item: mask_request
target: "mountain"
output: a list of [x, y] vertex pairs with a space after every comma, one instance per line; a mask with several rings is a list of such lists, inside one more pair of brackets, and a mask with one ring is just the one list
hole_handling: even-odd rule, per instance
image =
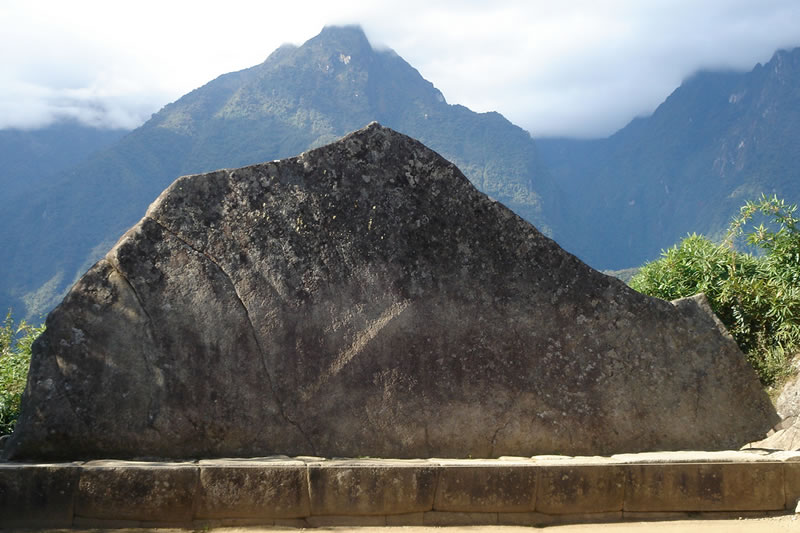
[[234, 167], [291, 156], [329, 142], [375, 121], [418, 139], [455, 163], [481, 189], [548, 233], [559, 212], [557, 188], [541, 164], [530, 135], [497, 113], [475, 113], [463, 106], [448, 104], [440, 91], [393, 51], [373, 49], [360, 27], [328, 27], [300, 47], [285, 45], [270, 55], [264, 63], [242, 71], [225, 74], [170, 104], [113, 146], [64, 173], [59, 180], [17, 209], [14, 215], [0, 213], [0, 224], [9, 229], [0, 238], [0, 248], [7, 253], [0, 261], [0, 309], [11, 304], [28, 316], [45, 312], [58, 302], [67, 287], [112, 246], [117, 238], [143, 215], [148, 204], [178, 176], [227, 167]]
[[[79, 163], [92, 153], [110, 146], [129, 131], [124, 129], [103, 129], [86, 126], [74, 121], [62, 121], [43, 128], [30, 130], [14, 129], [0, 129], [0, 187], [6, 200], [33, 191], [49, 178]], [[5, 208], [9, 209], [9, 203], [3, 202]]]
[[691, 231], [719, 237], [744, 201], [773, 193], [793, 203], [800, 202], [800, 182], [796, 166], [800, 158], [800, 48], [776, 53], [766, 65], [758, 65], [750, 72], [700, 72], [688, 79], [663, 102], [650, 117], [636, 119], [609, 138], [597, 140], [537, 139], [538, 150], [554, 179], [563, 187], [566, 201], [564, 217], [573, 222], [560, 233], [561, 244], [596, 268], [615, 269], [637, 266], [656, 257]]

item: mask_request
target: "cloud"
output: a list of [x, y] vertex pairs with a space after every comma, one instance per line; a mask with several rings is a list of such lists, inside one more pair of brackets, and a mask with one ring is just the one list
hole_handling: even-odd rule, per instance
[[[479, 111], [497, 110], [536, 135], [604, 136], [614, 132], [636, 116], [651, 113], [680, 83], [699, 69], [726, 69], [749, 70], [758, 62], [768, 61], [775, 49], [800, 46], [800, 2], [786, 1], [705, 0], [701, 2], [684, 0], [612, 1], [504, 2], [505, 9], [481, 20], [478, 11], [451, 17], [448, 23], [459, 27], [454, 32], [446, 31], [426, 43], [411, 42], [407, 49], [400, 38], [396, 50], [414, 65], [443, 92], [450, 102], [459, 102]], [[420, 23], [423, 28], [415, 33], [431, 35], [448, 20], [442, 15]], [[409, 22], [403, 31], [414, 36], [414, 26]]]
[[112, 40], [103, 43], [103, 33], [93, 33], [78, 22], [88, 26], [89, 19], [71, 20], [64, 4], [39, 2], [26, 4], [0, 3], [0, 48], [9, 52], [0, 57], [0, 128], [38, 128], [63, 119], [74, 119], [92, 126], [104, 128], [135, 128], [165, 103], [170, 94], [144, 71], [135, 68], [137, 57]]
[[167, 95], [117, 90], [113, 84], [102, 86], [93, 85], [88, 87], [70, 88], [56, 88], [24, 82], [10, 82], [3, 85], [3, 95], [0, 99], [0, 128], [35, 129], [44, 127], [54, 122], [70, 119], [98, 128], [114, 128], [133, 129], [140, 125], [167, 100]]
[[444, 93], [448, 100], [481, 111], [498, 111], [536, 135], [600, 136], [610, 134], [636, 116], [650, 113], [686, 78], [698, 69], [719, 68], [749, 70], [758, 62], [766, 62], [776, 49], [800, 46], [800, 4], [794, 0], [609, 0], [602, 2], [591, 0], [441, 1], [306, 2], [280, 6], [276, 3], [230, 0], [226, 3], [142, 0], [134, 4], [85, 0], [40, 2], [0, 3], [0, 47], [6, 52], [0, 58], [0, 127], [36, 127], [66, 116], [94, 125], [131, 127], [139, 124], [162, 106], [223, 73], [255, 65], [285, 41], [299, 44], [316, 35], [325, 24], [361, 23], [374, 45], [393, 48]]

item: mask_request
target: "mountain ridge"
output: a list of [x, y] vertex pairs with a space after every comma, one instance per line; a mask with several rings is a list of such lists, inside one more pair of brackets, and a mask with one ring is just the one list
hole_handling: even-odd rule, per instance
[[29, 194], [55, 174], [74, 166], [93, 153], [114, 143], [131, 130], [123, 129], [110, 129], [87, 126], [73, 120], [61, 120], [42, 128], [34, 129], [7, 128], [0, 130], [0, 161], [4, 162], [0, 174], [0, 187], [6, 198], [21, 196]]
[[511, 208], [595, 268], [616, 269], [642, 265], [692, 231], [719, 237], [742, 202], [765, 192], [800, 202], [793, 162], [800, 158], [797, 132], [800, 126], [800, 49], [777, 51], [770, 60], [745, 73], [702, 71], [686, 79], [649, 117], [636, 118], [608, 138], [591, 140], [537, 139], [496, 112], [476, 113], [461, 105], [448, 103], [441, 91], [391, 49], [374, 49], [359, 26], [332, 26], [300, 46], [284, 45], [270, 53], [262, 63], [236, 72], [225, 73], [167, 105], [142, 126], [48, 183], [38, 182], [35, 193], [0, 213], [0, 222], [7, 231], [0, 238], [6, 256], [0, 260], [0, 307], [11, 305], [30, 318], [55, 306], [64, 291], [140, 217], [149, 203], [178, 176], [290, 157], [327, 143], [374, 120], [420, 140], [457, 165], [479, 189]]
[[[561, 244], [597, 268], [627, 268], [658, 258], [661, 250], [669, 247], [688, 233], [697, 232], [719, 237], [744, 201], [766, 194], [776, 194], [796, 203], [800, 198], [792, 164], [800, 155], [797, 133], [800, 128], [800, 89], [800, 48], [777, 51], [769, 62], [745, 73], [702, 71], [688, 78], [648, 117], [634, 119], [626, 127], [604, 139], [579, 141], [559, 139], [536, 139], [541, 156], [569, 200], [567, 217], [577, 223], [567, 228]], [[586, 230], [581, 235], [574, 229]]]
[[109, 248], [120, 234], [142, 216], [148, 204], [177, 177], [222, 168], [230, 168], [287, 157], [332, 141], [375, 120], [420, 140], [456, 164], [481, 190], [503, 202], [546, 232], [553, 230], [547, 216], [558, 212], [556, 187], [538, 160], [535, 145], [529, 134], [497, 113], [477, 114], [462, 106], [448, 104], [441, 92], [395, 52], [373, 49], [360, 27], [328, 27], [300, 47], [282, 46], [270, 54], [260, 65], [222, 75], [169, 104], [118, 143], [65, 173], [14, 217], [0, 214], [0, 221], [13, 235], [0, 236], [0, 246], [12, 252], [0, 263], [1, 301], [24, 306], [27, 317], [55, 306], [66, 288]]

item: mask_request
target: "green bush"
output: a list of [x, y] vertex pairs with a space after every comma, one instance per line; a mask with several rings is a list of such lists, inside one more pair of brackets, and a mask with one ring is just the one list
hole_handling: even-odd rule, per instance
[[[719, 245], [702, 236], [690, 235], [677, 245], [662, 253], [662, 258], [644, 266], [629, 283], [636, 291], [669, 300], [704, 292], [714, 310], [732, 334], [765, 385], [772, 385], [788, 374], [790, 355], [800, 347], [800, 236], [797, 225], [800, 220], [794, 216], [797, 207], [775, 197], [762, 197], [758, 201], [748, 202], [741, 208], [740, 216], [732, 222], [725, 240]], [[745, 227], [757, 217], [766, 221], [745, 232]]]
[[23, 321], [15, 326], [10, 310], [0, 328], [0, 435], [10, 434], [13, 430], [14, 426], [19, 415], [21, 397], [25, 387], [30, 363], [32, 343], [44, 331], [44, 326], [35, 327]]

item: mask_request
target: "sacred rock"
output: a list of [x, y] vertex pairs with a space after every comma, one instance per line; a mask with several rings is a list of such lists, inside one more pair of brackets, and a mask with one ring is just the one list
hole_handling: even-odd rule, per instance
[[374, 123], [334, 143], [285, 160], [178, 178], [150, 207], [143, 219], [79, 280], [47, 320], [47, 330], [35, 344], [20, 420], [3, 454], [10, 459], [260, 456], [275, 454], [331, 456], [416, 457], [475, 457], [607, 454], [653, 450], [734, 448], [763, 437], [778, 417], [745, 358], [700, 297], [673, 304], [636, 293], [621, 282], [591, 269], [502, 205], [475, 189], [455, 166], [415, 140]]

